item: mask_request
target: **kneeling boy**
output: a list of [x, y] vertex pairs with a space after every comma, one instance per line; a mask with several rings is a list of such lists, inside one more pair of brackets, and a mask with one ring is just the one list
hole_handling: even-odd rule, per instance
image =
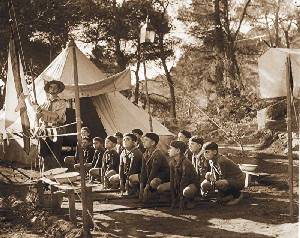
[[[187, 145], [181, 141], [172, 141], [170, 145], [169, 154], [172, 160], [170, 164], [170, 187], [172, 200], [171, 207], [174, 208], [179, 199], [179, 206], [180, 212], [184, 207], [184, 201], [192, 202], [194, 198], [199, 191], [199, 182], [197, 174], [195, 169], [190, 160], [185, 157], [184, 155], [187, 149]], [[188, 205], [193, 205], [192, 203], [188, 203]]]
[[120, 157], [120, 164], [119, 173], [120, 185], [121, 191], [125, 191], [130, 195], [134, 195], [137, 191], [138, 193], [139, 185], [139, 175], [141, 171], [142, 161], [142, 153], [136, 146], [137, 138], [134, 134], [130, 133], [128, 133], [124, 135], [123, 139], [123, 143], [124, 149], [121, 154]]
[[144, 146], [146, 150], [143, 156], [142, 166], [140, 180], [140, 193], [139, 197], [143, 202], [147, 202], [150, 194], [155, 191], [163, 192], [164, 183], [169, 182], [170, 178], [169, 174], [170, 170], [169, 167], [168, 162], [165, 156], [157, 147], [159, 140], [159, 136], [155, 133], [146, 133], [144, 137]]
[[237, 164], [236, 164], [231, 160], [222, 156], [218, 152], [218, 145], [214, 142], [208, 142], [203, 145], [204, 155], [205, 159], [210, 162], [209, 163], [211, 171], [206, 174], [206, 179], [202, 182], [201, 187], [202, 191], [204, 195], [213, 190], [216, 189], [218, 190], [220, 197], [220, 201], [224, 202], [228, 205], [234, 205], [238, 203], [242, 199], [242, 195], [241, 190], [243, 189], [244, 185], [245, 178], [243, 173]]

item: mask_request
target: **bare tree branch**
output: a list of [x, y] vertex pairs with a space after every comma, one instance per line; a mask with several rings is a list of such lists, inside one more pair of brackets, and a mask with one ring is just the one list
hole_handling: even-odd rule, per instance
[[247, 0], [247, 1], [243, 9], [243, 10], [239, 23], [238, 27], [235, 33], [234, 34], [233, 39], [235, 40], [237, 36], [238, 35], [242, 24], [246, 14], [247, 10], [248, 7], [251, 1], [252, 0]]

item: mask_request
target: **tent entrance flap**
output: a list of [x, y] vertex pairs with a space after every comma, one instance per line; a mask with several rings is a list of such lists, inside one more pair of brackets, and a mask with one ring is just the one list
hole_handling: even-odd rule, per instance
[[[85, 127], [85, 126], [89, 128], [91, 132], [91, 138], [97, 137], [106, 138], [107, 134], [93, 104], [91, 98], [84, 97], [86, 98], [80, 98], [81, 115], [81, 119], [83, 123], [82, 126]], [[71, 108], [67, 108], [66, 113], [66, 115], [67, 119], [66, 124], [70, 124], [76, 121], [75, 116], [75, 109]], [[64, 137], [63, 141], [63, 145], [66, 146], [76, 146], [77, 138], [76, 136], [67, 136], [69, 137]], [[76, 133], [76, 124], [71, 124], [73, 125], [67, 126], [66, 133]]]
[[92, 98], [85, 97], [80, 99], [81, 114], [81, 118], [83, 122], [83, 126], [87, 126], [90, 129], [91, 133], [91, 137], [96, 137], [106, 138], [107, 134], [105, 129], [97, 112], [96, 109], [93, 104], [92, 99]]

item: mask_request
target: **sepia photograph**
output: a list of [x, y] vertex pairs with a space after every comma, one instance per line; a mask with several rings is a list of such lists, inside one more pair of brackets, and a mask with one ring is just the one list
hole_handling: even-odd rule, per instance
[[133, 237], [176, 238], [194, 237], [209, 238], [300, 238], [299, 225], [300, 82], [300, 0], [0, 0], [0, 238], [52, 238]]

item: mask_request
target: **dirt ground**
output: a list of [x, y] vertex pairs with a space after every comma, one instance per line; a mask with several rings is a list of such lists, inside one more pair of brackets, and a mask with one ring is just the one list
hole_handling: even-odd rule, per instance
[[[271, 175], [256, 184], [244, 190], [244, 198], [240, 204], [233, 206], [224, 206], [212, 201], [199, 201], [193, 210], [186, 210], [180, 215], [177, 209], [171, 211], [165, 203], [150, 204], [144, 208], [137, 200], [121, 198], [119, 194], [113, 194], [99, 195], [94, 203], [94, 212], [93, 216], [95, 227], [92, 233], [93, 237], [220, 237], [286, 237], [290, 238], [298, 237], [298, 207], [299, 201], [298, 197], [299, 165], [298, 160], [294, 160], [294, 167], [295, 215], [292, 219], [288, 216], [289, 210], [287, 175], [287, 160], [284, 156], [257, 152], [253, 153], [253, 148], [246, 148], [246, 156], [242, 155], [236, 147], [228, 147], [221, 149], [223, 154], [227, 154], [238, 163], [253, 163], [258, 164], [258, 172], [265, 172]], [[11, 215], [13, 210], [7, 210], [0, 204], [0, 237], [20, 237], [24, 238], [31, 237], [66, 237], [53, 228], [53, 224], [46, 225], [43, 229], [31, 222], [25, 221], [31, 217]], [[13, 191], [7, 187], [8, 182], [5, 175], [14, 181], [29, 180], [17, 172], [1, 166], [0, 175], [1, 198], [13, 193], [20, 200], [24, 200], [24, 191]], [[53, 215], [59, 219], [67, 220], [67, 200], [63, 200], [62, 209], [59, 213], [45, 213], [43, 217]], [[81, 206], [78, 200], [76, 206], [78, 210], [78, 224], [81, 225], [80, 212]], [[26, 170], [21, 170], [26, 174]]]

